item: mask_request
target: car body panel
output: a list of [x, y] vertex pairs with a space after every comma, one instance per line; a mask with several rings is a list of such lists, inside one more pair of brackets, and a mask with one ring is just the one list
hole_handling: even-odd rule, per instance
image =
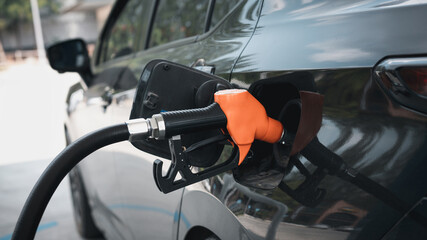
[[[382, 59], [390, 55], [415, 56], [427, 52], [427, 34], [412, 24], [426, 21], [426, 3], [412, 1], [400, 2], [366, 1], [303, 1], [299, 2], [281, 1], [264, 1], [263, 10], [255, 33], [233, 70], [231, 82], [245, 87], [262, 79], [287, 75], [298, 72], [310, 75], [316, 87], [315, 91], [324, 95], [323, 121], [318, 136], [321, 143], [340, 156], [351, 166], [386, 187], [411, 204], [414, 204], [427, 193], [422, 183], [423, 175], [419, 170], [427, 168], [422, 162], [425, 157], [427, 126], [427, 119], [424, 114], [408, 109], [395, 103], [384, 94], [372, 77], [372, 68]], [[314, 237], [318, 239], [353, 239], [380, 238], [400, 219], [401, 215], [360, 189], [335, 177], [329, 177], [322, 182], [322, 187], [328, 191], [325, 199], [317, 208], [307, 208], [288, 197], [277, 189], [273, 191], [264, 191], [263, 194], [278, 200], [289, 208], [277, 230], [276, 239], [304, 239]], [[254, 228], [253, 222], [242, 220], [242, 225], [262, 238], [268, 238], [268, 231], [274, 223], [271, 216], [265, 219], [255, 217], [256, 226], [260, 229]], [[249, 208], [251, 198], [241, 193], [236, 201], [247, 201], [246, 206], [239, 210], [241, 218], [254, 217]], [[301, 181], [295, 174], [289, 174], [285, 180], [291, 183]], [[271, 214], [277, 213], [277, 209], [273, 210], [266, 208]], [[399, 234], [404, 235], [409, 233], [402, 229]], [[233, 202], [223, 201], [227, 207]], [[412, 186], [410, 190], [402, 186]], [[305, 160], [305, 165], [311, 165]]]
[[[414, 204], [427, 193], [423, 184], [425, 165], [427, 143], [426, 134], [427, 128], [426, 119], [424, 115], [393, 104], [386, 97], [370, 76], [371, 68], [355, 69], [303, 71], [312, 75], [317, 85], [317, 91], [325, 96], [322, 126], [318, 134], [319, 141], [344, 159], [347, 164], [389, 189], [410, 204]], [[384, 234], [400, 219], [401, 215], [366, 192], [336, 177], [329, 177], [322, 182], [321, 187], [327, 190], [327, 195], [320, 205], [314, 208], [305, 207], [288, 196], [278, 188], [272, 191], [251, 190], [274, 199], [288, 207], [288, 211], [283, 216], [284, 220], [280, 223], [275, 236], [276, 239], [304, 239], [312, 237], [319, 239], [346, 239], [351, 235], [357, 239], [363, 239], [369, 236], [376, 240]], [[258, 217], [247, 207], [256, 203], [247, 194], [239, 191], [233, 201], [223, 200], [224, 205], [229, 206], [239, 203], [243, 208], [234, 211], [245, 227], [262, 238], [267, 238], [268, 231], [274, 223], [272, 221], [279, 208], [269, 204], [263, 208], [269, 213], [267, 218]], [[272, 75], [285, 76], [291, 72], [272, 72], [268, 73], [233, 74], [233, 79], [244, 80], [266, 78]], [[325, 222], [332, 213], [348, 214], [354, 217], [335, 219], [332, 226], [327, 226], [319, 232], [319, 226]], [[285, 181], [291, 184], [300, 182], [302, 178], [295, 173], [287, 176]], [[226, 182], [221, 179], [210, 182], [210, 188], [225, 188], [217, 182]], [[345, 226], [358, 231], [341, 231]], [[373, 225], [374, 220], [381, 222], [381, 226]], [[314, 166], [302, 158], [306, 166]], [[219, 198], [219, 192], [209, 191]], [[253, 223], [244, 218], [254, 218]], [[369, 216], [373, 218], [369, 221], [364, 217]], [[363, 234], [359, 232], [363, 228]]]
[[[106, 77], [111, 77], [115, 87], [108, 89], [101, 85], [73, 89], [68, 104], [67, 129], [72, 140], [100, 127], [123, 122], [129, 118], [136, 84], [146, 64], [153, 59], [165, 59], [189, 66], [201, 59], [216, 69], [216, 74], [243, 88], [249, 88], [254, 82], [280, 76], [285, 81], [293, 72], [310, 76], [316, 91], [324, 96], [323, 121], [318, 136], [321, 143], [340, 156], [352, 167], [389, 189], [410, 204], [415, 205], [427, 192], [423, 185], [425, 181], [427, 138], [427, 116], [399, 105], [388, 97], [373, 79], [372, 70], [376, 63], [388, 56], [412, 56], [427, 53], [427, 32], [412, 25], [427, 22], [427, 4], [419, 1], [259, 1], [241, 1], [222, 22], [205, 34], [173, 42], [139, 52], [98, 65], [92, 63], [94, 74], [104, 82]], [[230, 171], [166, 195], [156, 189], [152, 174], [152, 163], [158, 157], [139, 151], [129, 143], [117, 143], [91, 155], [80, 164], [96, 222], [110, 239], [139, 239], [143, 237], [150, 239], [184, 239], [193, 227], [204, 226], [222, 239], [362, 239], [383, 237], [401, 219], [401, 215], [374, 197], [353, 185], [331, 176], [323, 181], [321, 187], [327, 189], [327, 195], [320, 205], [312, 208], [304, 206], [279, 189], [261, 190], [247, 187], [235, 182]], [[292, 184], [301, 183], [301, 178], [294, 170], [286, 176], [285, 181]], [[407, 235], [410, 230], [398, 227], [393, 229], [393, 236]], [[307, 160], [300, 157], [306, 166], [313, 167]], [[414, 223], [410, 229], [418, 229]], [[297, 79], [290, 84], [298, 85]], [[170, 161], [162, 159], [165, 164]]]
[[202, 226], [210, 230], [221, 239], [251, 239], [250, 234], [246, 229], [233, 214], [232, 212], [225, 208], [221, 202], [217, 199], [213, 198], [211, 194], [207, 193], [203, 185], [196, 183], [186, 188], [183, 195], [183, 199], [179, 224], [178, 239], [180, 240], [185, 239], [187, 232], [196, 226]]
[[396, 55], [406, 55], [427, 53], [427, 47], [425, 43], [426, 33], [423, 23], [427, 22], [427, 4], [422, 1], [354, 1], [350, 0], [342, 1], [264, 1], [262, 13], [255, 33], [232, 72], [245, 72], [276, 71], [306, 69], [333, 69], [340, 68], [373, 67], [378, 61], [387, 56]]

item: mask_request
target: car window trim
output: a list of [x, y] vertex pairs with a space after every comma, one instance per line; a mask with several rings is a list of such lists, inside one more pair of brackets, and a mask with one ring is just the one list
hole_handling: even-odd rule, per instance
[[[118, 0], [112, 9], [105, 25], [101, 32], [98, 52], [96, 54], [96, 59], [95, 66], [98, 66], [103, 63], [110, 61], [114, 59], [106, 60], [107, 56], [102, 56], [102, 53], [105, 52], [108, 44], [107, 43], [111, 35], [111, 30], [114, 25], [117, 21], [120, 15], [124, 10], [125, 6], [132, 0]], [[145, 33], [140, 28], [136, 30], [138, 31], [136, 37], [134, 44], [136, 47], [136, 51], [138, 52], [145, 49], [147, 42], [142, 45], [141, 41], [145, 40], [148, 38], [141, 36]], [[146, 35], [150, 35], [151, 29], [150, 29], [153, 13], [159, 0], [154, 0], [154, 8], [149, 11], [150, 16], [148, 28], [145, 30], [147, 31]], [[133, 55], [132, 54], [127, 55]]]
[[213, 16], [213, 12], [215, 7], [216, 0], [210, 0], [209, 5], [207, 11], [207, 15], [205, 21], [204, 33], [208, 32], [210, 28], [212, 16]]
[[181, 46], [188, 44], [195, 43], [197, 40], [199, 35], [194, 35], [196, 36], [192, 36], [185, 38], [183, 38], [176, 40], [163, 44], [152, 47], [138, 52], [135, 54], [138, 54], [142, 52], [147, 53], [164, 50], [166, 50], [170, 48], [173, 48]]
[[159, 4], [160, 0], [155, 0], [152, 11], [151, 12], [150, 20], [146, 36], [145, 41], [144, 50], [146, 50], [149, 48], [150, 38], [151, 40], [151, 35], [154, 24], [155, 19], [156, 17]]
[[[207, 38], [215, 32], [232, 13], [244, 2], [245, 1], [241, 0], [235, 4], [227, 14], [222, 17], [220, 21], [212, 28], [209, 25], [209, 31], [202, 33], [204, 34], [197, 35], [197, 37], [196, 41], [200, 41], [205, 39]], [[212, 18], [213, 14], [214, 6], [212, 10], [212, 15], [210, 15], [210, 18]]]
[[175, 40], [159, 45], [150, 48], [149, 46], [151, 38], [151, 35], [154, 24], [157, 14], [159, 4], [161, 0], [155, 0], [153, 11], [151, 17], [147, 35], [146, 39], [146, 43], [144, 49], [145, 50], [156, 48], [156, 49], [160, 46], [167, 45], [168, 47], [170, 43], [174, 43], [179, 41], [184, 40], [195, 38], [195, 42], [196, 41], [200, 35], [204, 35], [205, 33], [209, 31], [209, 27], [207, 31], [208, 22], [210, 26], [210, 24], [212, 15], [213, 15], [213, 11], [215, 3], [215, 0], [209, 0], [208, 6], [207, 10], [205, 14], [205, 21], [203, 31], [203, 33], [188, 37]]

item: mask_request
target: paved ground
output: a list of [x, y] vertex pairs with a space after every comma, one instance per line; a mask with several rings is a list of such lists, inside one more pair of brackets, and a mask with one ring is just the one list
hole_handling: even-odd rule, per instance
[[[22, 63], [0, 68], [0, 214], [0, 240], [9, 240], [15, 224], [24, 202], [36, 180], [52, 158], [64, 148], [65, 144], [63, 133], [63, 122], [65, 111], [64, 101], [68, 87], [79, 79], [77, 74], [58, 74], [49, 67], [47, 63], [41, 63], [31, 60]], [[79, 239], [73, 221], [68, 179], [65, 179], [61, 184], [51, 200], [43, 217], [35, 239]]]
[[[25, 162], [14, 164], [4, 165], [0, 167], [0, 194], [1, 198], [0, 205], [0, 240], [6, 240], [10, 239], [12, 233], [17, 219], [23, 205], [34, 183], [40, 175], [51, 159]], [[42, 219], [35, 239], [80, 239], [76, 231], [73, 220], [68, 179], [66, 179], [60, 185], [50, 202]]]

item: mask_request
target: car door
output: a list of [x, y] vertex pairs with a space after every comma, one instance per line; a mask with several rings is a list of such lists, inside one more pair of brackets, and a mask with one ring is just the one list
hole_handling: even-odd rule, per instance
[[[153, 1], [134, 1], [117, 1], [113, 8], [101, 34], [92, 60], [93, 77], [89, 82], [87, 90], [83, 89], [73, 94], [77, 97], [80, 91], [83, 95], [81, 103], [77, 105], [76, 109], [70, 118], [70, 122], [79, 129], [81, 134], [115, 123], [111, 106], [115, 92], [128, 89], [134, 86], [136, 81], [126, 81], [132, 74], [128, 67], [134, 53], [141, 49], [140, 40], [141, 33], [147, 28], [150, 18], [150, 12], [153, 7]], [[114, 160], [114, 146], [108, 146], [90, 155], [87, 160], [83, 161], [80, 168], [84, 179], [92, 208], [92, 214], [97, 225], [108, 239], [132, 239], [133, 237], [126, 224], [122, 206], [124, 206], [120, 192], [119, 178]]]
[[[121, 81], [132, 82], [134, 87], [139, 78], [145, 65], [153, 59], [164, 59], [189, 66], [202, 67], [209, 72], [213, 71], [220, 76], [228, 78], [233, 65], [249, 39], [255, 26], [255, 19], [249, 19], [247, 10], [256, 11], [261, 4], [256, 1], [201, 1], [197, 3], [189, 1], [160, 0], [154, 8], [154, 15], [145, 39], [145, 49], [134, 54], [127, 67], [127, 77], [123, 76]], [[114, 146], [115, 167], [118, 175], [119, 189], [123, 197], [122, 202], [113, 207], [124, 212], [124, 221], [135, 239], [143, 237], [151, 239], [175, 239], [180, 221], [178, 220], [186, 217], [180, 215], [182, 189], [165, 195], [158, 190], [154, 181], [152, 173], [153, 161], [159, 157], [140, 151], [129, 143], [119, 143]], [[121, 89], [115, 88], [111, 108], [113, 115], [113, 122], [122, 122], [129, 119], [135, 88]], [[167, 168], [168, 160], [162, 158]], [[183, 223], [189, 228], [191, 224]], [[229, 38], [229, 33], [235, 38]]]

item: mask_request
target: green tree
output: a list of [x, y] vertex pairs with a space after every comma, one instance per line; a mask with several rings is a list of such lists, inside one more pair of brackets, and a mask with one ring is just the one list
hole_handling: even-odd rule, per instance
[[[32, 17], [30, 0], [0, 0], [0, 38], [3, 31], [8, 30], [14, 32], [18, 41], [18, 47], [20, 47], [21, 43], [19, 32], [17, 28], [19, 24], [23, 23], [32, 22]], [[49, 14], [50, 13], [55, 13], [59, 10], [60, 5], [58, 0], [38, 0], [38, 3], [41, 13]], [[0, 62], [4, 56], [3, 46], [0, 40]]]

